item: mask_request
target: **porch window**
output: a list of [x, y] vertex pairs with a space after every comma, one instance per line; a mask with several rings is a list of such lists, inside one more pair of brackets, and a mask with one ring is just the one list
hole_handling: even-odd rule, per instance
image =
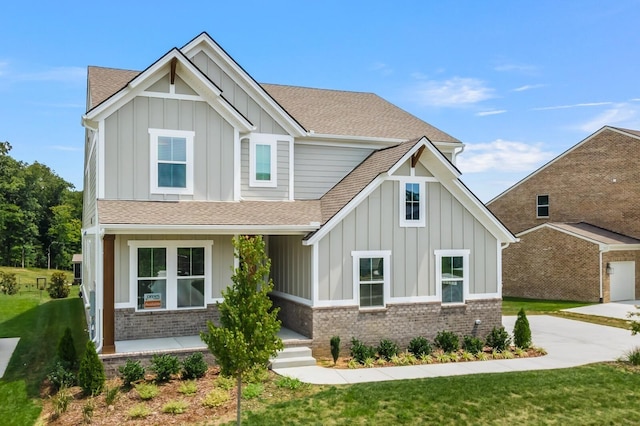
[[354, 261], [354, 294], [356, 294], [361, 308], [369, 308], [384, 307], [389, 294], [389, 283], [390, 285], [389, 273], [390, 251], [373, 251], [369, 252], [353, 252], [352, 254]]
[[145, 248], [138, 248], [137, 271], [138, 309], [166, 309], [167, 286], [166, 271], [167, 273], [166, 260], [166, 248], [154, 247], [149, 247]]
[[177, 282], [178, 290], [178, 308], [191, 307], [204, 307], [204, 280], [205, 276], [204, 257], [204, 247], [198, 247], [196, 248], [178, 248], [177, 252], [178, 276]]
[[277, 135], [265, 134], [255, 134], [250, 137], [249, 174], [250, 174], [249, 185], [253, 187], [277, 187]]
[[151, 161], [151, 192], [167, 194], [193, 194], [193, 144], [194, 132], [160, 129], [149, 129]]
[[425, 183], [423, 182], [400, 180], [400, 210], [399, 214], [400, 218], [400, 226], [405, 227], [421, 227], [425, 226], [425, 203], [424, 199], [425, 187]]
[[548, 218], [549, 216], [549, 195], [538, 195], [537, 198], [537, 217], [540, 218]]
[[468, 288], [469, 260], [469, 250], [435, 250], [436, 260], [436, 269], [437, 291], [443, 304], [456, 303], [463, 303], [465, 300], [465, 295], [469, 292]]

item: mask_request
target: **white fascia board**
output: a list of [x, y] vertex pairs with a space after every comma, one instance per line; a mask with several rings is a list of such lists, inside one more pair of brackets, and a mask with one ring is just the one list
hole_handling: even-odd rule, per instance
[[615, 245], [610, 245], [607, 247], [609, 252], [610, 251], [624, 251], [628, 250], [629, 251], [633, 251], [640, 250], [640, 244], [613, 244]]
[[315, 224], [295, 226], [253, 225], [150, 225], [128, 224], [101, 224], [101, 229], [110, 234], [209, 234], [228, 235], [251, 234], [288, 235], [305, 235], [318, 229], [319, 225]]
[[314, 245], [319, 241], [339, 223], [366, 198], [383, 182], [387, 179], [388, 175], [385, 173], [378, 176], [340, 210], [323, 226], [307, 240], [302, 241], [303, 245]]
[[354, 147], [365, 147], [369, 145], [375, 149], [378, 149], [395, 145], [407, 141], [407, 139], [371, 137], [363, 136], [328, 134], [321, 134], [310, 131], [305, 136], [303, 139], [299, 139], [295, 142], [306, 143], [312, 145], [345, 146], [350, 144]]
[[202, 33], [182, 48], [180, 49], [183, 54], [188, 57], [193, 57], [198, 51], [202, 51], [212, 59], [219, 59], [215, 63], [241, 87], [259, 106], [269, 112], [284, 129], [293, 136], [298, 137], [306, 135], [306, 130], [282, 107], [223, 49], [206, 33]]

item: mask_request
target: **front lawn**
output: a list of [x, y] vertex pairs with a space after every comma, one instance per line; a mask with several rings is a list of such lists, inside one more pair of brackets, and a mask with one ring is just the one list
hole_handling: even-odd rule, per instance
[[517, 315], [518, 311], [523, 307], [527, 315], [546, 314], [560, 311], [560, 310], [591, 305], [595, 303], [583, 302], [565, 301], [543, 300], [531, 299], [508, 297], [504, 297], [502, 303], [502, 315]]
[[[87, 338], [83, 304], [78, 295], [78, 286], [73, 286], [69, 298], [51, 301], [46, 291], [32, 291], [11, 295], [0, 294], [0, 338], [11, 337], [21, 337], [18, 345], [0, 382], [0, 417], [3, 425], [29, 425], [34, 423], [41, 410], [41, 403], [39, 399], [40, 385], [53, 366], [57, 345], [67, 326], [72, 329], [77, 352], [82, 354]], [[37, 276], [43, 276], [43, 270], [21, 275], [21, 282], [26, 282]], [[2, 268], [5, 272], [10, 269]]]

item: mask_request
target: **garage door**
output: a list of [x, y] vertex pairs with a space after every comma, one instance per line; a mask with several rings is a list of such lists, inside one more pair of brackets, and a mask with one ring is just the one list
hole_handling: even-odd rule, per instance
[[632, 300], [636, 299], [635, 292], [635, 261], [625, 261], [623, 262], [611, 262], [610, 265], [612, 269], [610, 277], [610, 297], [611, 301]]

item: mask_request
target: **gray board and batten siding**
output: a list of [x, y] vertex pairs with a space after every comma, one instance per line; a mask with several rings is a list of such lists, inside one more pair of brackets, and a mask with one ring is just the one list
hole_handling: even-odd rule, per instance
[[353, 272], [352, 251], [391, 250], [391, 297], [423, 297], [436, 295], [435, 266], [435, 249], [469, 249], [469, 293], [474, 294], [494, 294], [498, 292], [497, 259], [498, 244], [495, 237], [439, 183], [431, 182], [426, 183], [426, 227], [399, 227], [399, 185], [397, 181], [387, 180], [376, 189], [325, 236], [319, 242], [319, 301], [353, 300]]
[[302, 245], [302, 240], [303, 236], [298, 235], [286, 236], [272, 236], [268, 236], [268, 249], [271, 260], [271, 274], [274, 284], [274, 291], [311, 301], [312, 297], [311, 278], [311, 247]]

